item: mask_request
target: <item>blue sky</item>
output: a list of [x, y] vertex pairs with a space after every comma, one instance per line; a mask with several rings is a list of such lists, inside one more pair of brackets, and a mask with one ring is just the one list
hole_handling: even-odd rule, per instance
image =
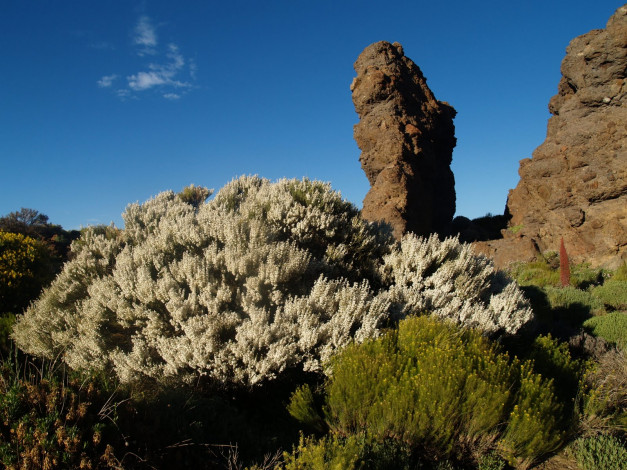
[[457, 197], [457, 213], [471, 218], [503, 211], [508, 191], [518, 183], [518, 161], [529, 156], [545, 140], [549, 98], [557, 91], [560, 64], [570, 39], [604, 25], [621, 1], [414, 1], [373, 2], [348, 0], [214, 1], [173, 1], [3, 0], [0, 11], [0, 216], [27, 206], [50, 216], [50, 221], [69, 229], [100, 223], [122, 225], [121, 214], [128, 203], [145, 200], [166, 189], [179, 190], [192, 183], [218, 189], [238, 175], [255, 174], [272, 179], [303, 176], [326, 181], [359, 207], [369, 187], [358, 160], [360, 152], [352, 137], [352, 126], [358, 121], [348, 89], [355, 73], [351, 66], [364, 47], [379, 40], [402, 43], [406, 55], [420, 66], [437, 98], [453, 105], [458, 112], [455, 122], [458, 142], [453, 158]]

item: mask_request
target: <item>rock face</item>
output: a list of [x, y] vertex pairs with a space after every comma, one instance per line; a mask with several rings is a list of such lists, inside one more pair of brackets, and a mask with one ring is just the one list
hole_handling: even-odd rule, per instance
[[418, 66], [404, 55], [401, 44], [381, 41], [367, 47], [359, 56], [354, 65], [357, 76], [351, 85], [352, 97], [360, 122], [354, 126], [354, 138], [362, 151], [360, 160], [371, 187], [364, 200], [362, 215], [368, 220], [390, 222], [397, 239], [408, 230], [422, 235], [446, 230], [455, 212], [454, 176], [450, 168], [455, 143], [453, 119], [456, 113], [449, 104], [436, 100]]
[[516, 188], [509, 193], [507, 209], [511, 215], [510, 229], [504, 233], [506, 239], [477, 245], [479, 250], [494, 255], [498, 264], [503, 265], [509, 261], [528, 258], [538, 251], [557, 251], [562, 236], [571, 260], [575, 262], [587, 261], [594, 265], [616, 266], [627, 258], [627, 6], [622, 6], [609, 20], [605, 30], [594, 30], [571, 41], [561, 67], [562, 77], [558, 87], [558, 94], [550, 100], [549, 109], [553, 115], [549, 120], [546, 141], [533, 152], [533, 158], [521, 160], [519, 172], [521, 178]]

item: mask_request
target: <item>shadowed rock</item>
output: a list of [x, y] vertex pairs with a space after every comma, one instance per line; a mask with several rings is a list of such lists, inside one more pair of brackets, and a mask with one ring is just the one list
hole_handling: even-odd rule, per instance
[[401, 44], [381, 41], [367, 47], [359, 56], [354, 65], [357, 75], [351, 86], [353, 102], [361, 121], [354, 126], [354, 137], [361, 151], [360, 162], [372, 187], [364, 199], [362, 214], [367, 220], [389, 222], [396, 238], [409, 231], [422, 235], [447, 230], [455, 212], [454, 178], [450, 166], [455, 143], [453, 119], [456, 113], [449, 104], [436, 100], [418, 66], [404, 55]]

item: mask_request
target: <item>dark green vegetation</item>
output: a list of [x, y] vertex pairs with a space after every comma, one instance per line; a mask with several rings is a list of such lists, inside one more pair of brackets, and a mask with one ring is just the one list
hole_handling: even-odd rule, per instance
[[[523, 334], [490, 340], [474, 330], [462, 329], [426, 316], [413, 316], [384, 332], [380, 338], [344, 348], [328, 365], [334, 372], [328, 376], [291, 370], [275, 380], [252, 387], [220, 384], [207, 380], [171, 387], [152, 381], [123, 386], [110, 376], [73, 372], [58, 361], [41, 360], [16, 350], [8, 337], [13, 320], [58, 272], [73, 234], [47, 223], [47, 217], [25, 210], [0, 219], [5, 239], [18, 240], [17, 248], [4, 248], [1, 254], [21, 252], [22, 262], [12, 264], [15, 279], [36, 279], [39, 287], [12, 289], [18, 299], [0, 315], [0, 343], [3, 347], [0, 371], [0, 462], [8, 469], [126, 468], [317, 469], [469, 469], [496, 470], [531, 467], [560, 452], [584, 469], [624, 469], [627, 420], [627, 321], [627, 266], [612, 273], [583, 266], [570, 266], [570, 286], [560, 287], [559, 257], [550, 253], [541, 261], [514, 267], [511, 273], [532, 301], [537, 323]], [[196, 204], [207, 195], [197, 188], [181, 195]], [[116, 229], [101, 227], [101, 233], [116, 236]], [[0, 288], [10, 290], [6, 279]]]
[[81, 234], [77, 231], [65, 231], [58, 225], [48, 224], [48, 217], [31, 209], [23, 208], [0, 218], [0, 318], [21, 312], [60, 271], [69, 254], [70, 243]]
[[560, 281], [559, 256], [551, 251], [542, 259], [532, 263], [520, 264], [513, 267], [511, 273], [531, 301], [538, 320], [538, 328], [541, 333], [550, 333], [562, 339], [568, 338], [582, 329], [613, 344], [625, 346], [627, 338], [627, 266], [623, 264], [619, 269], [614, 272], [591, 268], [586, 264], [570, 266], [570, 285], [561, 288]]

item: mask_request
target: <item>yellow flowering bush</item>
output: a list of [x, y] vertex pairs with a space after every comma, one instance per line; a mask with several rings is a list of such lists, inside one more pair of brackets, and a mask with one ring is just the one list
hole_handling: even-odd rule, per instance
[[44, 285], [52, 279], [50, 251], [44, 243], [23, 234], [0, 231], [0, 314], [4, 314], [9, 312], [18, 313], [32, 300], [37, 296]]

